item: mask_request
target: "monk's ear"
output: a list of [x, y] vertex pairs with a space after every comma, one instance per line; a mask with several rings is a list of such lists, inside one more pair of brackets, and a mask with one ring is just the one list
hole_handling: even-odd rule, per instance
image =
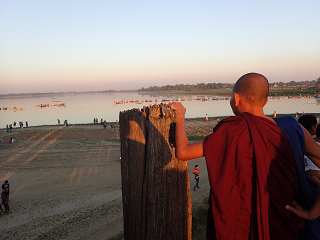
[[264, 105], [263, 104], [263, 108], [268, 102], [268, 97]]
[[238, 93], [234, 93], [235, 105], [235, 106], [239, 106], [241, 97]]

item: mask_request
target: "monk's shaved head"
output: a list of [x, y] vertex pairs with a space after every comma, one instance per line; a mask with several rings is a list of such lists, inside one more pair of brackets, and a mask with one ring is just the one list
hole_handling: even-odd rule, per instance
[[237, 82], [235, 84], [233, 90], [233, 92], [238, 94], [245, 98], [245, 99], [250, 105], [255, 106], [261, 106], [263, 107], [267, 101], [269, 92], [269, 85], [268, 81], [266, 77], [260, 74], [256, 73], [248, 73], [239, 78]]

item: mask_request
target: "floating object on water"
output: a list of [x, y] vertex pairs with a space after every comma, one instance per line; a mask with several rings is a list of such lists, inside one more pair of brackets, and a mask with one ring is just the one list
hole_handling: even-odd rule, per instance
[[55, 104], [51, 104], [51, 106], [62, 107], [66, 107], [66, 104], [64, 103], [53, 103]]
[[[26, 109], [23, 107], [18, 107], [20, 108], [16, 107], [3, 107], [2, 110], [13, 110], [14, 112], [17, 111], [22, 111]], [[0, 109], [1, 111], [1, 107]]]
[[15, 112], [18, 111], [22, 111], [26, 109], [22, 107], [19, 108], [17, 107], [13, 107], [13, 111]]
[[45, 107], [49, 107], [49, 104], [41, 104], [37, 105], [34, 105], [34, 107], [42, 107], [40, 108]]

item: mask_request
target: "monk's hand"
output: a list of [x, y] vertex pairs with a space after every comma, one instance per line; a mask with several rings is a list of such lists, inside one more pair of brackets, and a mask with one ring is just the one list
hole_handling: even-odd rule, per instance
[[298, 216], [304, 219], [311, 220], [316, 219], [311, 217], [309, 212], [308, 209], [304, 209], [302, 206], [297, 203], [298, 202], [293, 201], [292, 206], [290, 205], [286, 205], [286, 209], [291, 211], [297, 215]]
[[186, 109], [180, 102], [177, 103], [175, 102], [171, 103], [169, 103], [168, 106], [172, 109], [176, 110], [178, 115], [185, 115]]

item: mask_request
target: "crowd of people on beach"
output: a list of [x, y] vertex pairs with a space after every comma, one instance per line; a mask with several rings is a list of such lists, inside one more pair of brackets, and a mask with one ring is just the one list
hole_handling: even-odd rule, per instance
[[[110, 124], [110, 129], [111, 127], [112, 132], [114, 132], [114, 130], [117, 126], [117, 128], [119, 127], [119, 123], [117, 119], [116, 121], [116, 127], [114, 124]], [[101, 117], [100, 124], [103, 125], [104, 129], [108, 128], [107, 127], [107, 123], [105, 119], [104, 121]], [[94, 124], [98, 124], [99, 122], [98, 118], [93, 118], [93, 122]]]
[[[17, 126], [17, 122], [12, 123], [14, 124], [7, 124], [6, 126], [6, 130], [7, 132], [11, 132], [14, 126], [15, 127]], [[19, 121], [19, 127], [22, 128], [24, 127], [24, 123], [23, 121]], [[25, 125], [28, 129], [29, 124], [28, 126], [28, 121], [27, 122], [26, 120]]]
[[[2, 215], [2, 211], [7, 214], [11, 213], [10, 212], [9, 201], [10, 203], [9, 196], [10, 190], [10, 186], [8, 180], [5, 180], [5, 181], [2, 185], [1, 199], [0, 210], [0, 216]], [[4, 208], [4, 212], [3, 210]]]
[[[17, 122], [12, 123], [14, 124], [7, 124], [6, 127], [6, 131], [8, 132], [12, 132], [13, 127], [14, 127], [18, 126]], [[23, 121], [20, 121], [19, 123], [19, 127], [22, 128], [24, 127], [24, 124], [25, 124], [25, 127], [29, 127], [28, 122], [27, 120], [25, 123]], [[100, 124], [106, 129], [107, 127], [107, 122], [101, 118]], [[110, 124], [111, 129], [114, 131], [115, 127], [119, 127], [119, 124], [117, 119], [116, 121], [116, 125]], [[66, 126], [69, 126], [68, 120], [66, 118], [63, 123], [65, 127]], [[99, 122], [98, 118], [94, 118], [93, 121], [94, 124], [98, 124]], [[60, 125], [60, 119], [57, 119], [58, 125]]]
[[[68, 125], [68, 120], [66, 118], [63, 123], [64, 123], [64, 126], [68, 126], [69, 124]], [[58, 125], [60, 125], [60, 119], [57, 119]]]

